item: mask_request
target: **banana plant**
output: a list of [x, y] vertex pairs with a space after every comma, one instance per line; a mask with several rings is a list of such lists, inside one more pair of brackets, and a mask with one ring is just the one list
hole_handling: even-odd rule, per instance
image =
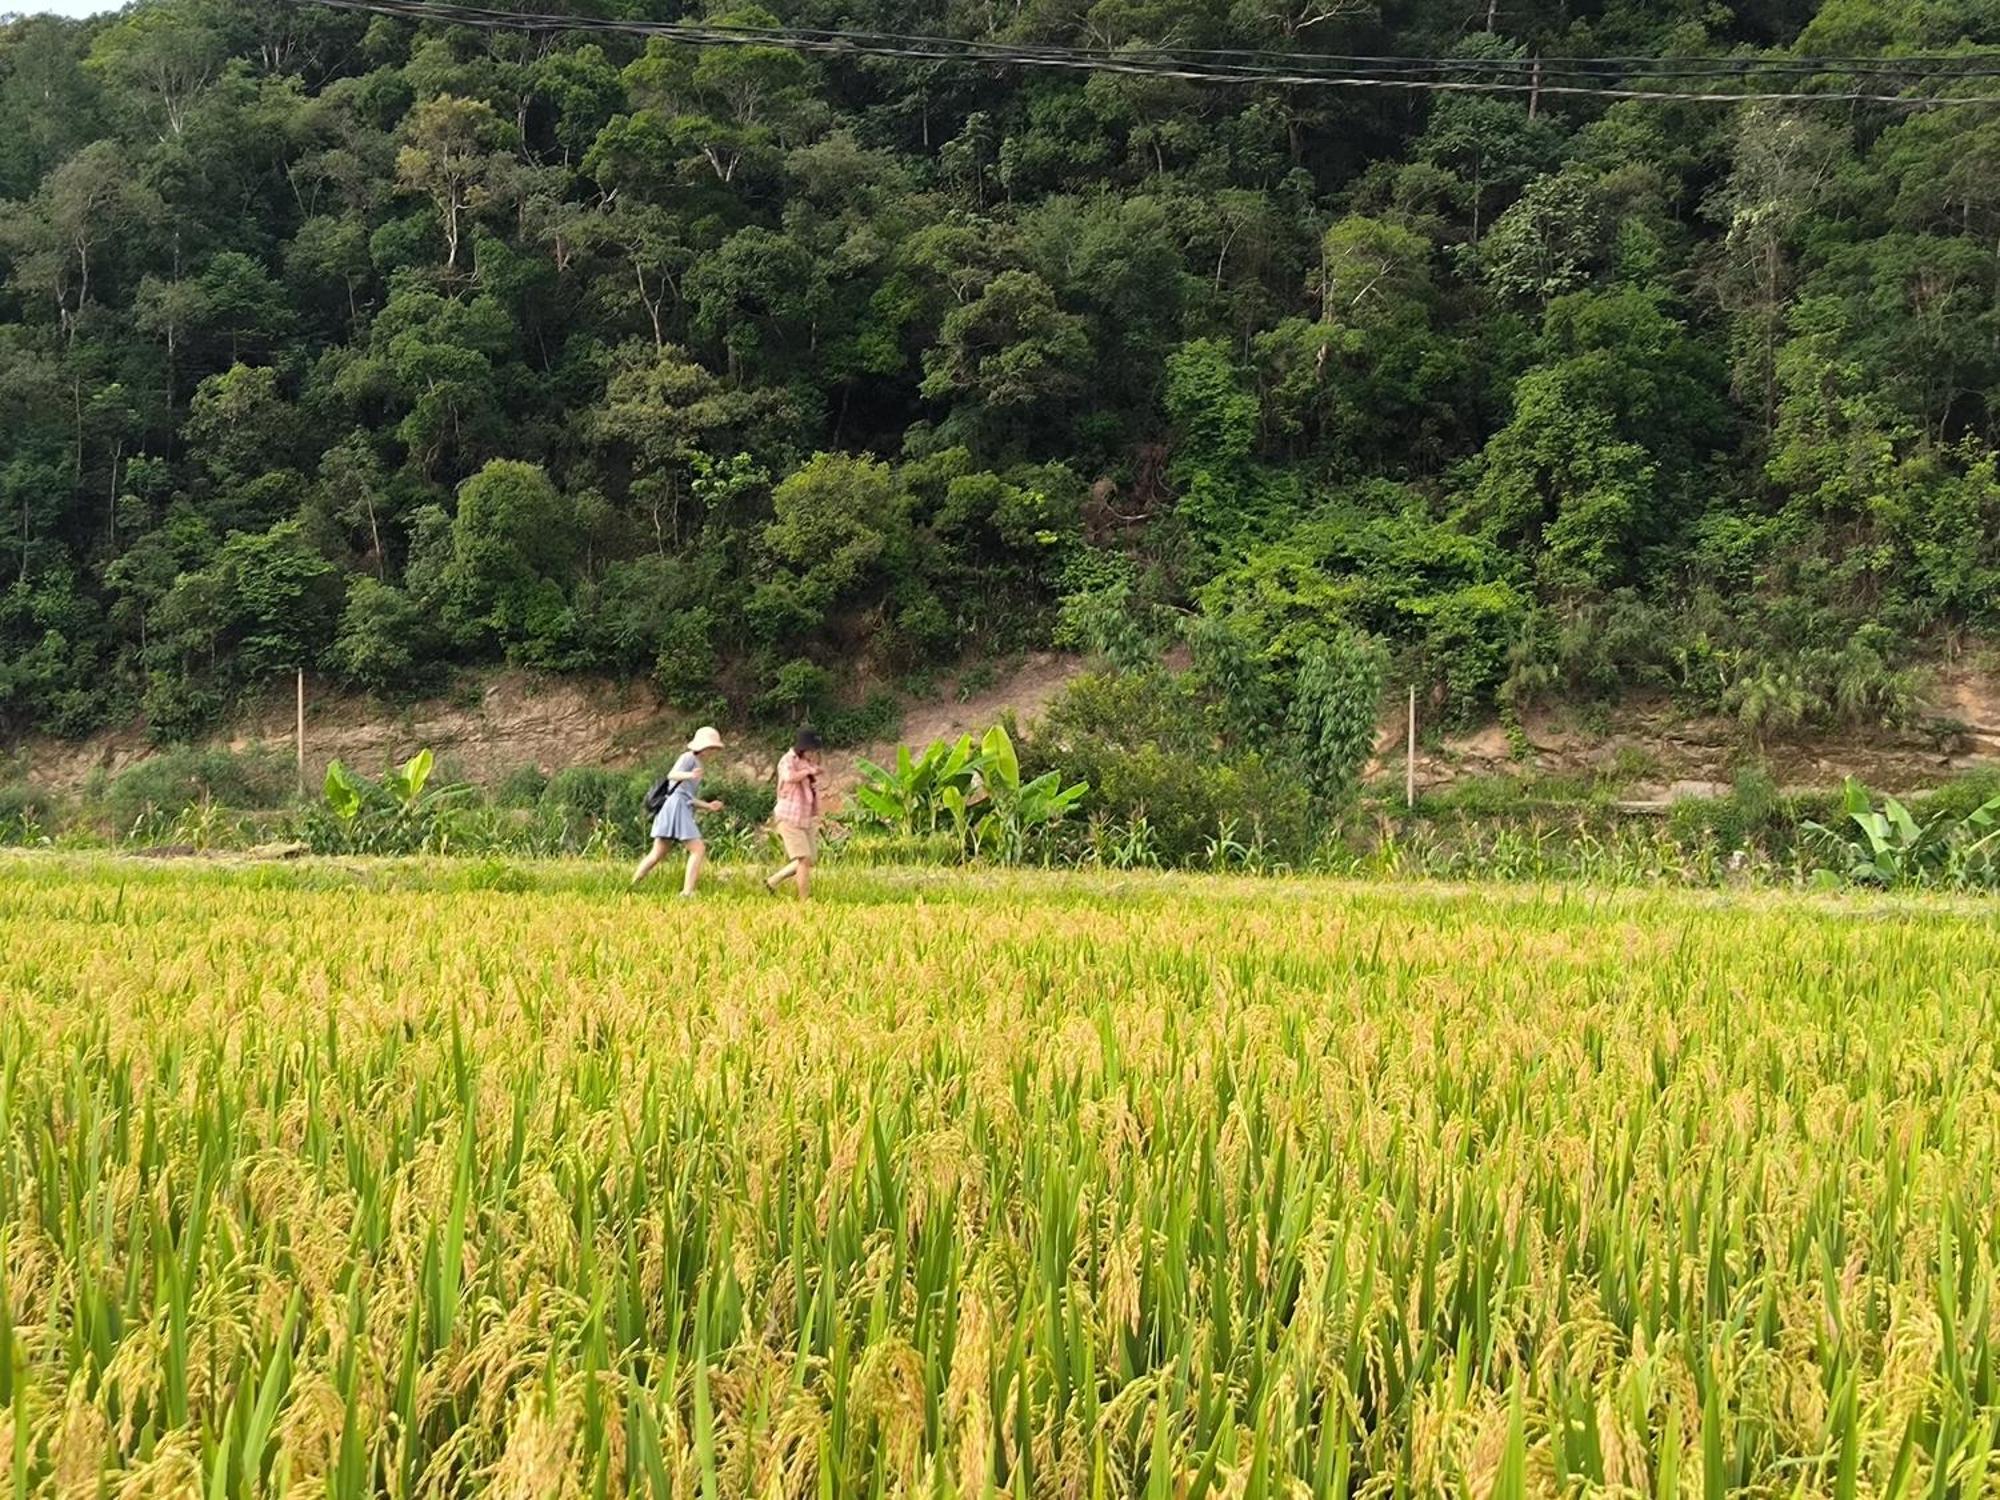
[[[985, 794], [983, 808], [971, 822], [971, 836], [976, 852], [1010, 863], [1020, 862], [1037, 836], [1066, 817], [1089, 791], [1087, 781], [1062, 786], [1058, 772], [1049, 771], [1023, 784], [1017, 754], [1003, 725], [994, 725], [981, 742], [980, 764]], [[955, 814], [962, 832], [971, 811], [968, 807]]]
[[962, 801], [977, 794], [982, 760], [969, 734], [954, 743], [939, 741], [913, 756], [908, 747], [899, 747], [894, 768], [883, 768], [863, 759], [858, 764], [863, 780], [853, 795], [866, 820], [908, 835], [936, 833], [942, 816], [949, 814], [951, 793]]
[[1881, 809], [1874, 807], [1868, 790], [1851, 776], [1843, 788], [1843, 812], [1860, 836], [1851, 837], [1810, 820], [1802, 828], [1832, 843], [1842, 852], [1847, 867], [1844, 872], [1824, 871], [1822, 875], [1883, 887], [1931, 883], [1948, 874], [1976, 880], [1980, 872], [1991, 868], [1996, 845], [2000, 845], [2000, 796], [1959, 817], [1944, 809], [1919, 822], [1905, 805], [1893, 797], [1884, 797]]
[[418, 807], [434, 767], [434, 758], [431, 750], [426, 746], [399, 767], [385, 774], [382, 784], [395, 800], [399, 811], [406, 814]]
[[1949, 871], [1956, 884], [1989, 888], [2000, 882], [2000, 797], [1995, 797], [1971, 811], [1959, 826], [1966, 840], [1953, 849]]
[[1882, 809], [1876, 809], [1865, 786], [1850, 776], [1843, 788], [1843, 812], [1860, 837], [1850, 837], [1809, 819], [1803, 826], [1806, 831], [1828, 840], [1841, 849], [1846, 863], [1845, 878], [1854, 883], [1887, 886], [1915, 883], [1942, 865], [1948, 852], [1946, 837], [1950, 820], [1940, 813], [1920, 825], [1906, 807], [1894, 797], [1884, 797]]
[[328, 765], [323, 784], [323, 795], [329, 811], [344, 824], [351, 825], [355, 823], [368, 799], [369, 785], [347, 768], [340, 760], [334, 759]]
[[349, 852], [407, 852], [418, 849], [441, 851], [450, 838], [450, 806], [471, 791], [464, 785], [431, 786], [435, 763], [433, 752], [426, 747], [384, 775], [379, 784], [358, 775], [336, 759], [329, 764], [323, 784], [324, 802], [334, 821], [337, 837], [331, 841]]
[[1004, 727], [996, 724], [977, 743], [967, 734], [952, 742], [936, 742], [918, 754], [900, 748], [893, 769], [860, 762], [863, 780], [854, 797], [866, 820], [903, 834], [931, 834], [948, 825], [967, 851], [1009, 862], [1019, 861], [1039, 832], [1062, 821], [1087, 793], [1087, 783], [1064, 786], [1054, 771], [1023, 782], [1017, 753]]

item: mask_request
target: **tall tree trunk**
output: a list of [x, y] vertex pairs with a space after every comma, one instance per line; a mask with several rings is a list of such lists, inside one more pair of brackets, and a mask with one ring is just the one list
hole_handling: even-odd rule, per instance
[[177, 320], [170, 310], [167, 317], [166, 332], [164, 393], [167, 419], [172, 424], [176, 378]]
[[122, 457], [123, 438], [115, 440], [110, 467], [110, 481], [107, 488], [107, 534], [110, 547], [115, 551], [117, 546], [116, 511], [119, 464]]

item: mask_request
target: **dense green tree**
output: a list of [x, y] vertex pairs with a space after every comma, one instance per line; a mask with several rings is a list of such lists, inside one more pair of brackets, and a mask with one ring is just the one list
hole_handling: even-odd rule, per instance
[[1092, 350], [1083, 319], [1060, 308], [1050, 287], [1031, 271], [1008, 270], [994, 277], [974, 299], [952, 309], [943, 320], [936, 345], [926, 356], [921, 392], [932, 400], [953, 405], [975, 430], [1019, 432], [1021, 423], [1051, 414], [1062, 400], [1084, 389]]
[[820, 632], [839, 607], [872, 604], [909, 571], [911, 544], [908, 501], [888, 465], [874, 460], [822, 452], [777, 486], [772, 493], [773, 520], [763, 529], [763, 547], [773, 567], [771, 578], [758, 587], [749, 604], [754, 624], [773, 641], [798, 641]]
[[505, 138], [504, 127], [492, 106], [481, 100], [440, 95], [419, 106], [410, 118], [407, 143], [399, 151], [396, 163], [398, 181], [405, 189], [428, 197], [435, 206], [444, 241], [446, 273], [456, 272], [470, 226], [505, 190], [510, 163], [499, 149]]
[[552, 641], [565, 629], [566, 581], [579, 548], [572, 506], [538, 466], [494, 459], [461, 487], [451, 530], [451, 553], [444, 580], [449, 618], [475, 636], [489, 636], [517, 650]]
[[367, 577], [357, 579], [349, 591], [328, 656], [329, 663], [344, 680], [378, 694], [395, 695], [435, 684], [439, 635], [434, 621], [402, 590]]

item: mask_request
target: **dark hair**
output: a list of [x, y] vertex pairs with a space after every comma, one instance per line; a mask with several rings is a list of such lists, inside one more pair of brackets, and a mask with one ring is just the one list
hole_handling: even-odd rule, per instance
[[793, 745], [794, 752], [806, 753], [821, 749], [821, 738], [815, 730], [809, 727], [802, 727], [796, 733]]

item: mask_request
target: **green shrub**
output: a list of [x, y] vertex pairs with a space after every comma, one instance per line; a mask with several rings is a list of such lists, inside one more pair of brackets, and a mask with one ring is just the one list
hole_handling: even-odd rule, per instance
[[843, 747], [889, 740], [899, 732], [903, 717], [901, 704], [892, 692], [875, 691], [860, 705], [828, 708], [822, 711], [815, 722], [825, 744], [832, 747]]
[[744, 829], [759, 828], [770, 821], [775, 802], [775, 785], [764, 781], [749, 781], [733, 777], [723, 776], [704, 779], [702, 797], [722, 802], [724, 811], [719, 815], [729, 824]]
[[1447, 712], [1456, 723], [1470, 722], [1480, 710], [1492, 703], [1505, 675], [1510, 648], [1523, 629], [1527, 606], [1518, 592], [1504, 582], [1470, 584], [1445, 595], [1429, 596], [1412, 604], [1410, 612], [1424, 621], [1423, 648], [1431, 672], [1444, 686]]
[[787, 722], [803, 722], [814, 718], [830, 703], [834, 677], [828, 670], [805, 658], [798, 658], [782, 664], [775, 674], [770, 687], [758, 700], [758, 709], [771, 718]]
[[646, 824], [643, 802], [646, 789], [657, 777], [593, 766], [575, 766], [561, 770], [551, 777], [541, 799], [541, 807], [554, 810], [562, 820], [566, 845], [579, 848], [601, 828], [622, 847], [637, 847], [645, 842]]
[[550, 778], [538, 766], [524, 765], [508, 773], [493, 790], [493, 802], [502, 808], [517, 809], [533, 808], [540, 804], [550, 783]]
[[1382, 657], [1373, 643], [1353, 632], [1343, 632], [1328, 644], [1308, 646], [1296, 678], [1288, 723], [1296, 758], [1307, 776], [1311, 794], [1335, 809], [1352, 799], [1373, 748], [1383, 684]]
[[688, 710], [705, 709], [713, 694], [718, 662], [714, 645], [714, 620], [712, 611], [703, 605], [674, 612], [659, 624], [659, 646], [653, 666], [653, 681], [668, 703]]
[[149, 676], [141, 705], [149, 738], [154, 744], [164, 746], [183, 745], [212, 728], [222, 716], [225, 701], [221, 692], [208, 683], [184, 674], [156, 671]]
[[1152, 835], [1152, 850], [1163, 865], [1190, 865], [1204, 861], [1218, 833], [1233, 827], [1237, 837], [1256, 836], [1282, 860], [1302, 860], [1314, 842], [1314, 820], [1308, 788], [1295, 771], [1252, 752], [1230, 759], [1176, 752], [1151, 744], [1125, 750], [1096, 740], [1057, 747], [1043, 741], [1023, 750], [1023, 773], [1057, 770], [1065, 782], [1088, 781], [1092, 816], [1125, 826], [1143, 818]]
[[23, 782], [0, 783], [0, 844], [18, 843], [46, 830], [55, 811], [55, 801], [50, 795]]
[[283, 802], [293, 790], [292, 772], [282, 756], [269, 751], [234, 752], [216, 749], [181, 749], [165, 751], [145, 759], [115, 777], [101, 795], [103, 813], [119, 829], [131, 828], [147, 811], [173, 816], [190, 805], [208, 802], [239, 810], [271, 808]]
[[1958, 777], [1912, 800], [1924, 814], [1944, 813], [1956, 820], [1962, 819], [2000, 794], [2000, 771], [1982, 769]]

